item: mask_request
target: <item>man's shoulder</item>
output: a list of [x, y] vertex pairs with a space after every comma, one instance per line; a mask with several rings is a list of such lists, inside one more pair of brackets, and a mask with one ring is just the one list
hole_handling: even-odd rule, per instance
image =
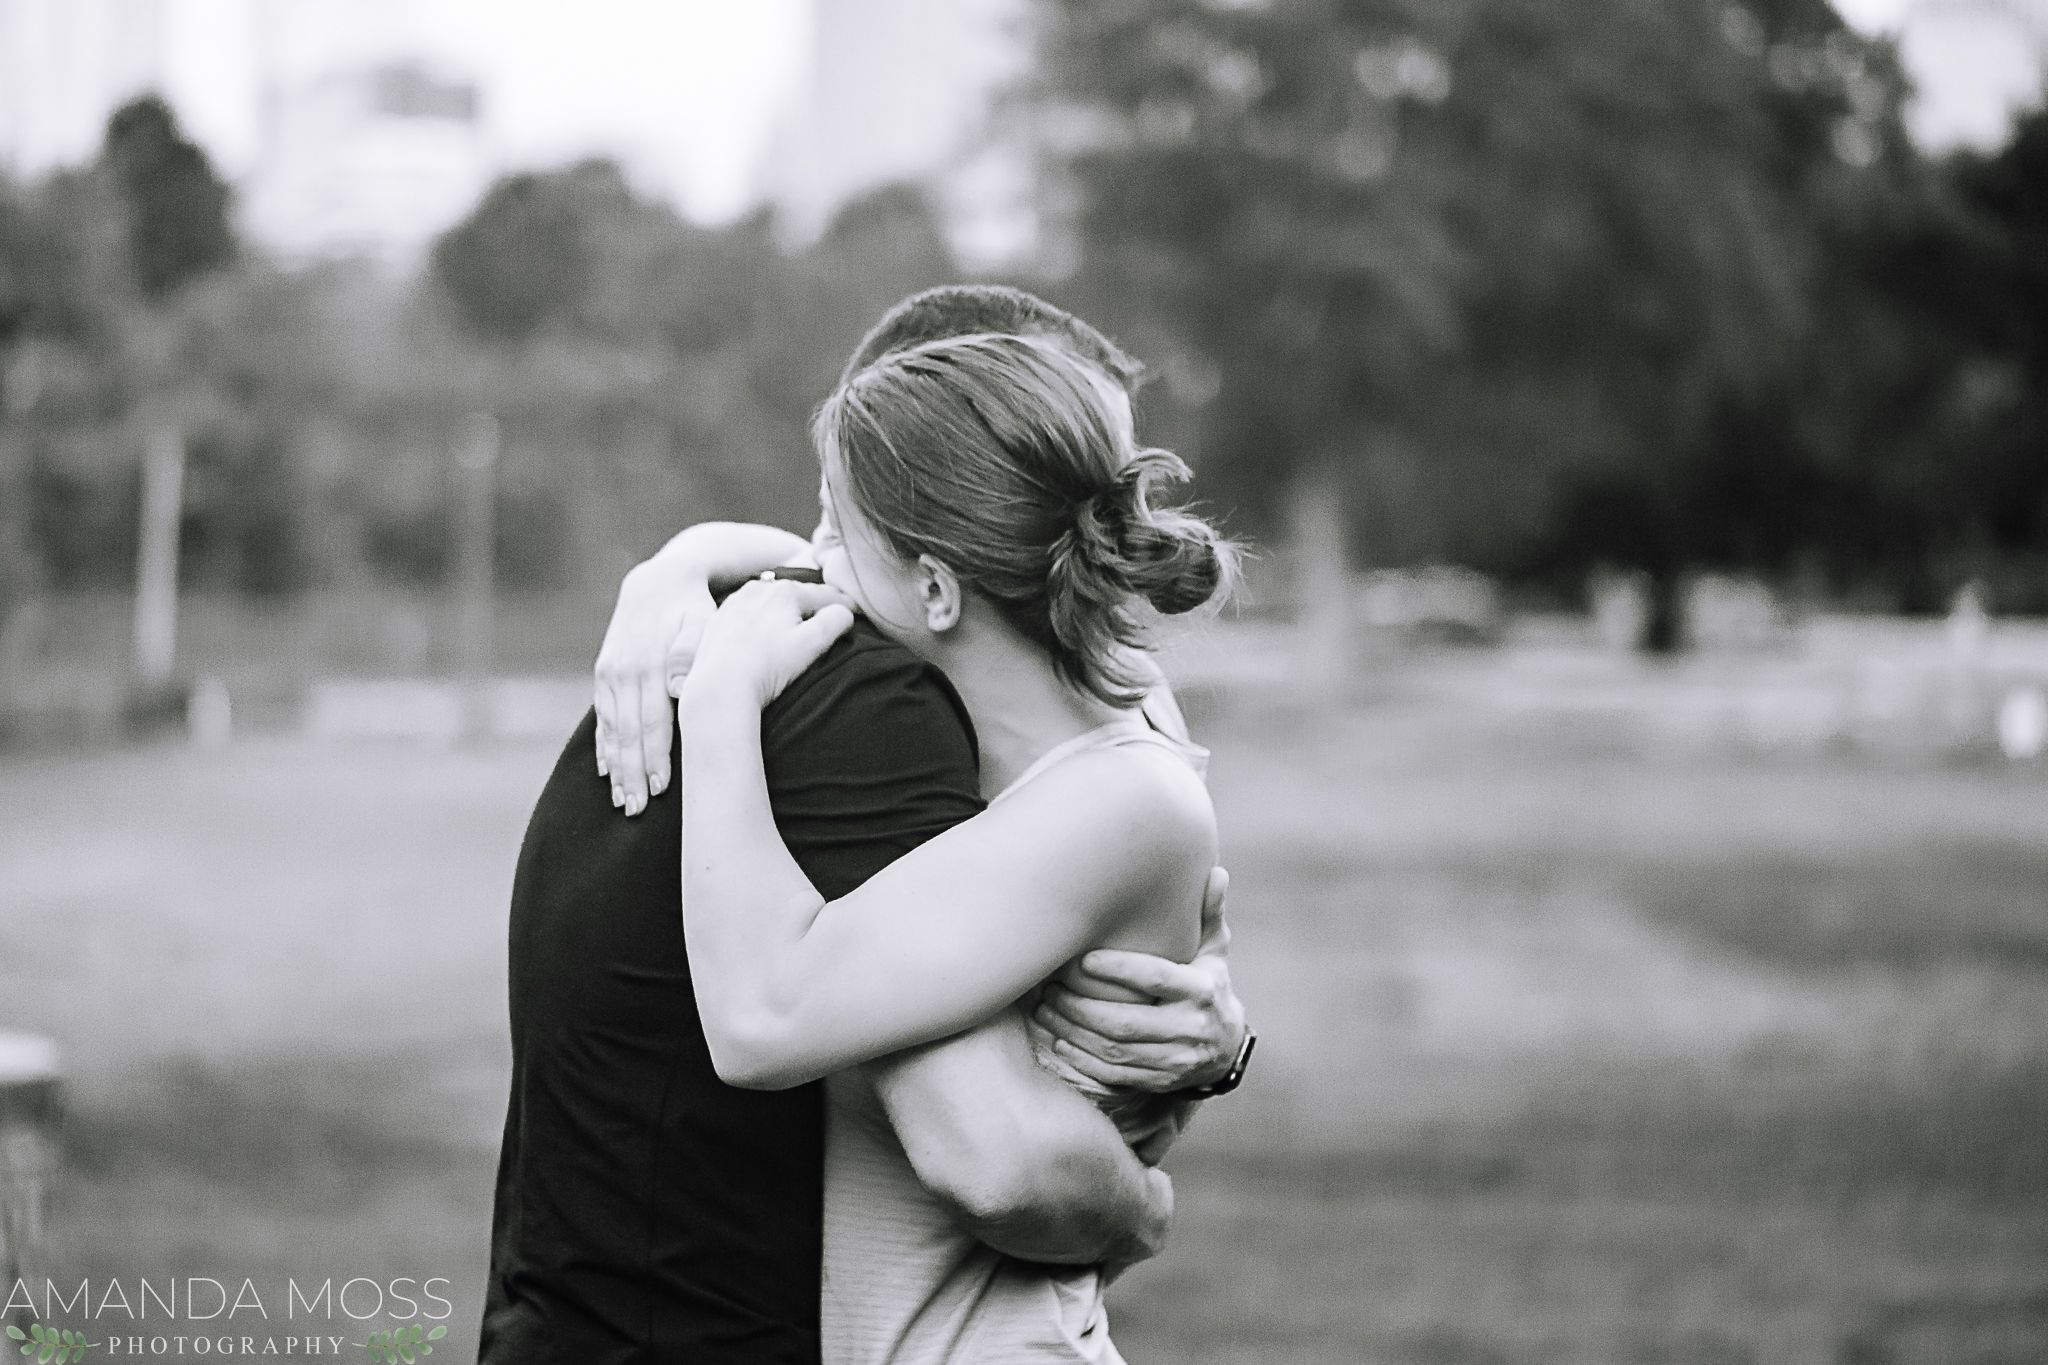
[[[672, 854], [679, 827], [679, 800], [671, 791], [651, 800], [645, 813], [629, 820], [610, 803], [610, 781], [596, 771], [595, 710], [588, 710], [565, 744], [535, 800], [522, 845], [521, 869], [545, 855], [549, 882], [601, 868], [626, 869], [655, 864]], [[672, 740], [670, 762], [675, 763], [678, 753]]]
[[763, 765], [770, 800], [785, 843], [815, 887], [830, 899], [846, 894], [899, 855], [976, 814], [981, 808], [975, 739], [964, 707], [941, 671], [860, 621], [764, 711], [761, 723]]
[[864, 616], [856, 616], [852, 625], [784, 691], [783, 697], [798, 695], [821, 686], [829, 686], [850, 678], [897, 675], [907, 677], [920, 674], [931, 668], [916, 653], [886, 636]]
[[596, 715], [594, 707], [586, 710], [578, 726], [565, 744], [541, 793], [541, 804], [554, 806], [573, 805], [594, 792], [608, 791], [608, 785], [596, 772]]
[[940, 669], [886, 636], [864, 618], [856, 618], [855, 624], [764, 710], [763, 740], [827, 725], [841, 732], [855, 726], [875, 726], [893, 730], [937, 728], [960, 737], [972, 755], [977, 743], [964, 703]]

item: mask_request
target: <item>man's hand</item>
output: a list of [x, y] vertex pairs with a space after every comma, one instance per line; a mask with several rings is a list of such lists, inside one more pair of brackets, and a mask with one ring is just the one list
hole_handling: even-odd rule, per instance
[[[1227, 957], [1230, 934], [1222, 913], [1229, 875], [1220, 866], [1212, 871], [1203, 905], [1203, 938], [1195, 960], [1185, 965], [1141, 953], [1096, 949], [1073, 962], [1047, 985], [1029, 1023], [1035, 1045], [1100, 1083], [1162, 1094], [1221, 1080], [1231, 1069], [1246, 1034], [1245, 1013], [1231, 986]], [[1149, 1005], [1102, 998], [1104, 985], [1137, 992], [1157, 1001]]]
[[717, 607], [711, 592], [808, 553], [808, 542], [776, 528], [735, 523], [703, 523], [680, 532], [652, 558], [635, 567], [624, 580], [594, 668], [598, 773], [611, 779], [613, 804], [633, 816], [670, 784], [669, 759], [673, 733], [669, 698], [678, 695], [703, 631]]

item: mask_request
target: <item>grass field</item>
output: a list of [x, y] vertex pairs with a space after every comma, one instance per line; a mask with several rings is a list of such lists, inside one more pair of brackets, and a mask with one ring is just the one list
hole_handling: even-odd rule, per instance
[[[1117, 1289], [1116, 1337], [1133, 1361], [1856, 1365], [2048, 1362], [2048, 776], [2039, 767], [1885, 762], [1839, 754], [1765, 758], [1591, 744], [1408, 688], [1334, 717], [1246, 699], [1194, 698], [1233, 871], [1234, 970], [1263, 1035], [1253, 1079], [1204, 1115], [1173, 1160], [1181, 1206], [1174, 1246]], [[69, 1168], [56, 1194], [52, 1273], [67, 1276], [449, 1276], [457, 1302], [449, 1359], [472, 1354], [504, 1075], [503, 926], [514, 851], [553, 751], [540, 746], [433, 751], [257, 739], [212, 754], [167, 748], [17, 758], [0, 763], [0, 1023], [56, 1035], [67, 1050]]]

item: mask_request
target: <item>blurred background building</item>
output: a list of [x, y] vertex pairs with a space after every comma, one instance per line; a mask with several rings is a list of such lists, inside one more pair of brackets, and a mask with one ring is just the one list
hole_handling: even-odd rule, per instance
[[[1017, 0], [850, 0], [815, 6], [805, 75], [795, 90], [764, 162], [763, 188], [779, 214], [787, 240], [800, 245], [815, 241], [839, 207], [860, 195], [892, 183], [943, 179], [969, 159], [971, 139], [985, 128], [994, 94], [1021, 74], [1029, 58], [1028, 7]], [[972, 203], [959, 206], [964, 215], [987, 209]]]
[[[9, 0], [0, 10], [0, 62], [6, 62], [0, 155], [18, 176], [90, 159], [114, 107], [139, 94], [161, 90], [238, 187], [240, 220], [254, 242], [290, 258], [366, 255], [417, 266], [428, 240], [461, 217], [493, 174], [521, 158], [520, 130], [493, 126], [484, 90], [494, 65], [520, 73], [547, 57], [549, 17], [527, 6], [469, 16], [417, 0]], [[666, 108], [654, 100], [608, 129], [583, 129], [581, 153], [681, 164], [639, 176], [687, 208], [721, 220], [762, 200], [776, 205], [785, 242], [809, 244], [844, 202], [886, 184], [944, 176], [968, 158], [995, 91], [1018, 75], [1029, 53], [1020, 0], [853, 0], [820, 6], [789, 0], [742, 25], [765, 59], [719, 104]], [[622, 5], [592, 14], [674, 60], [668, 78], [683, 83], [696, 76], [682, 55], [723, 36], [704, 6]], [[594, 82], [661, 82], [659, 65], [650, 70], [594, 71], [553, 99], [573, 106]], [[723, 140], [721, 166], [691, 164], [690, 143]], [[483, 24], [463, 32], [466, 17], [496, 19], [507, 30], [494, 45]], [[961, 214], [987, 216], [969, 187]], [[728, 183], [678, 186], [677, 179]]]
[[482, 133], [479, 90], [472, 76], [434, 63], [407, 28], [404, 0], [326, 5], [269, 1], [250, 10], [256, 56], [252, 73], [259, 116], [259, 152], [242, 186], [240, 221], [252, 239], [288, 258], [370, 256], [417, 266], [432, 239], [461, 218], [485, 189], [491, 174]]

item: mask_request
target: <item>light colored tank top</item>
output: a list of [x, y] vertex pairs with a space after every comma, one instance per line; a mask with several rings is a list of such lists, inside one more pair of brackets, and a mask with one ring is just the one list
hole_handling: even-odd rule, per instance
[[[1056, 1267], [1017, 1261], [987, 1247], [959, 1228], [946, 1206], [921, 1185], [870, 1083], [855, 1069], [827, 1078], [823, 1283], [821, 1330], [823, 1365], [1124, 1365], [1109, 1335], [1100, 1276], [1095, 1267]], [[989, 804], [997, 803], [1060, 761], [1096, 749], [1143, 743], [1163, 746], [1203, 772], [1208, 753], [1191, 743], [1169, 694], [1160, 689], [1146, 699], [1141, 716], [1120, 719], [1057, 746], [1043, 755]], [[1038, 1059], [1113, 1114], [1121, 1097], [1042, 1052]]]

